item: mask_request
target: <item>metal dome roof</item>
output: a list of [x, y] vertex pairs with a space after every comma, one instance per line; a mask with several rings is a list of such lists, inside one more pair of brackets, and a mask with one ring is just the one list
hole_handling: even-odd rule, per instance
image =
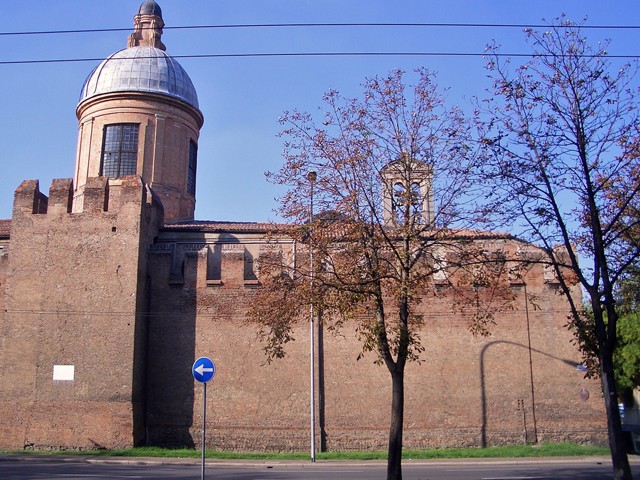
[[150, 14], [157, 15], [161, 17], [162, 13], [161, 9], [157, 3], [153, 0], [147, 0], [139, 7], [139, 14]]
[[198, 109], [199, 105], [196, 91], [188, 75], [179, 63], [164, 51], [154, 47], [142, 46], [137, 46], [118, 51], [107, 58], [90, 73], [83, 86], [80, 97], [80, 103], [92, 97], [102, 94], [116, 92], [143, 92], [159, 94], [177, 98]]

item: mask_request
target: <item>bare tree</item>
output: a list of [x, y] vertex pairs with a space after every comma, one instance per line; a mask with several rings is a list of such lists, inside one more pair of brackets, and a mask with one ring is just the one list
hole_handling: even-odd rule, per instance
[[[280, 202], [280, 214], [290, 222], [287, 234], [311, 248], [313, 262], [297, 260], [288, 263], [275, 258], [261, 263], [262, 286], [251, 315], [261, 324], [270, 357], [283, 357], [285, 344], [291, 339], [293, 324], [304, 320], [311, 301], [329, 329], [340, 327], [346, 320], [353, 321], [362, 343], [362, 355], [372, 351], [378, 364], [384, 364], [391, 376], [392, 398], [387, 479], [401, 480], [405, 364], [418, 358], [424, 349], [418, 334], [423, 320], [416, 305], [434, 295], [434, 273], [450, 282], [461, 317], [466, 315], [473, 332], [487, 333], [494, 311], [509, 301], [510, 291], [496, 280], [505, 278], [503, 257], [497, 253], [486, 253], [466, 230], [472, 225], [471, 205], [477, 183], [470, 180], [477, 158], [467, 138], [471, 128], [459, 108], [447, 108], [432, 72], [418, 69], [416, 85], [405, 85], [402, 71], [365, 81], [362, 99], [345, 99], [333, 90], [324, 97], [326, 107], [319, 122], [307, 113], [287, 112], [282, 119], [285, 143], [284, 164], [278, 172], [269, 174], [270, 181], [288, 187]], [[310, 200], [312, 192], [318, 213], [310, 222]]]
[[[499, 56], [496, 45], [490, 47], [488, 69], [493, 80], [492, 97], [477, 105], [480, 116], [484, 111], [481, 136], [488, 152], [483, 168], [485, 176], [493, 185], [487, 212], [519, 229], [523, 236], [546, 249], [548, 263], [556, 272], [572, 312], [569, 324], [587, 360], [598, 367], [593, 372], [601, 376], [608, 423], [609, 440], [616, 479], [632, 479], [624, 445], [614, 377], [613, 355], [616, 344], [616, 325], [619, 313], [615, 298], [616, 285], [640, 254], [638, 239], [633, 233], [638, 230], [638, 207], [640, 203], [640, 164], [638, 156], [638, 133], [637, 87], [633, 85], [636, 67], [628, 65], [613, 66], [607, 56], [607, 43], [590, 45], [577, 24], [562, 17], [544, 32], [525, 30], [526, 35], [533, 52], [532, 60], [517, 66]], [[585, 315], [582, 302], [569, 296], [569, 284], [579, 280], [593, 315]]]

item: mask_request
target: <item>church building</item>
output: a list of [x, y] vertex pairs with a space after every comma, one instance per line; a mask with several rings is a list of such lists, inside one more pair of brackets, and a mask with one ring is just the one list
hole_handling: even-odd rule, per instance
[[[192, 365], [199, 356], [211, 356], [218, 368], [207, 393], [207, 448], [222, 450], [253, 451], [305, 451], [309, 444], [309, 328], [301, 326], [284, 359], [268, 363], [255, 326], [246, 322], [246, 313], [261, 285], [257, 263], [276, 248], [288, 253], [299, 247], [287, 236], [267, 240], [271, 224], [194, 221], [199, 132], [204, 123], [203, 109], [188, 73], [168, 54], [162, 40], [164, 22], [160, 6], [153, 0], [141, 4], [125, 48], [104, 59], [85, 79], [77, 106], [78, 142], [73, 178], [54, 179], [46, 192], [37, 180], [26, 180], [16, 188], [11, 219], [0, 220], [0, 449], [66, 449], [121, 448], [142, 445], [199, 446], [202, 423], [202, 385], [193, 380]], [[606, 421], [598, 382], [585, 379], [580, 356], [566, 328], [568, 309], [552, 273], [539, 266], [529, 270], [526, 279], [513, 279], [514, 309], [501, 314], [488, 337], [474, 337], [444, 297], [433, 300], [425, 326], [423, 362], [407, 366], [404, 446], [410, 449], [564, 441], [606, 443]], [[366, 356], [357, 362], [362, 347], [353, 329], [346, 325], [337, 336], [316, 327], [317, 446], [327, 450], [384, 450], [387, 444], [391, 395], [388, 371]], [[469, 232], [468, 239], [517, 252], [526, 250], [523, 243], [507, 235]]]

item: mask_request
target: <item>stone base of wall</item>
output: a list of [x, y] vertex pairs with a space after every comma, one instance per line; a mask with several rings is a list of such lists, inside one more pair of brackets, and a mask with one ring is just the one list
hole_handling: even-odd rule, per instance
[[[207, 449], [220, 451], [243, 452], [301, 452], [309, 449], [310, 435], [308, 429], [274, 429], [260, 428], [252, 429], [244, 427], [234, 428], [207, 428]], [[427, 431], [416, 431], [404, 432], [403, 447], [410, 450], [419, 450], [445, 448], [472, 448], [476, 447], [513, 445], [534, 443], [534, 432], [527, 432], [526, 439], [524, 432], [517, 430], [494, 431], [483, 436], [480, 428], [462, 428], [458, 429], [434, 429]], [[386, 451], [388, 447], [388, 431], [365, 429], [332, 429], [324, 432], [317, 430], [317, 451]], [[603, 446], [607, 445], [607, 429], [595, 429], [586, 431], [556, 430], [542, 430], [537, 432], [538, 443], [549, 442], [556, 443], [565, 442]], [[167, 428], [162, 431], [158, 430], [152, 433], [151, 444], [159, 445], [201, 448], [201, 428], [191, 428], [188, 434], [177, 428], [173, 430]]]
[[128, 448], [133, 446], [133, 431], [131, 406], [125, 403], [79, 402], [50, 404], [39, 402], [24, 403], [2, 400], [0, 404], [0, 418], [4, 419], [0, 427], [0, 440], [3, 448], [19, 450], [75, 450]]

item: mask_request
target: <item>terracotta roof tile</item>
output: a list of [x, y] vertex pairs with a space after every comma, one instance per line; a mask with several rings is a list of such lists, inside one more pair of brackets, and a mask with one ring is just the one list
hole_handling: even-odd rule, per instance
[[[267, 233], [279, 229], [286, 230], [287, 225], [267, 222], [240, 222], [218, 221], [204, 221], [197, 220], [189, 222], [183, 222], [164, 225], [163, 230], [168, 231], [195, 231], [210, 232], [214, 233], [218, 232], [241, 233]], [[515, 238], [511, 235], [503, 233], [475, 230], [450, 230], [452, 236], [460, 238], [479, 239], [496, 239], [500, 238], [504, 239]], [[0, 238], [10, 238], [11, 223], [11, 219], [0, 219]]]
[[[177, 231], [190, 232], [197, 231], [217, 233], [218, 232], [241, 233], [267, 233], [276, 230], [284, 231], [292, 225], [266, 222], [240, 222], [218, 221], [194, 220], [194, 221], [169, 224], [164, 225], [163, 230], [176, 232]], [[453, 229], [448, 231], [448, 235], [454, 238], [482, 240], [483, 239], [514, 239], [512, 235], [504, 233], [488, 231], [467, 229]]]
[[163, 230], [168, 231], [190, 231], [244, 233], [265, 233], [273, 230], [279, 226], [277, 224], [266, 222], [237, 222], [215, 221], [205, 221], [195, 220], [193, 221], [168, 224], [164, 225]]
[[449, 231], [452, 236], [457, 238], [482, 239], [514, 239], [515, 237], [510, 234], [499, 232], [478, 230], [466, 229], [453, 229]]

